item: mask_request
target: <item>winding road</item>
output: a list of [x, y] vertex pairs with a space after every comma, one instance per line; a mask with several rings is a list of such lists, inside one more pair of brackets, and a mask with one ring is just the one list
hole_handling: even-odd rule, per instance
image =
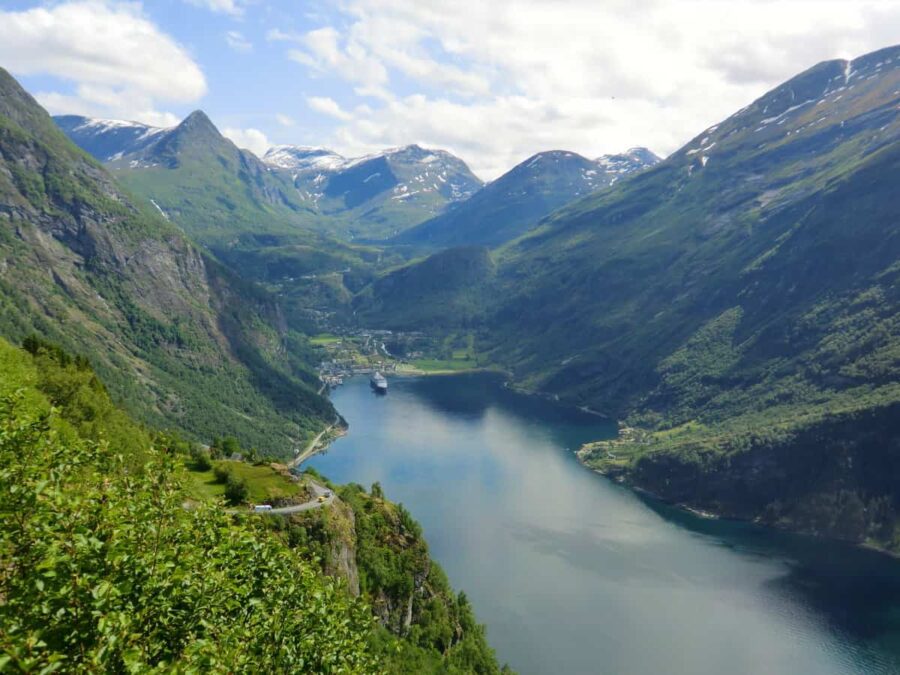
[[[291, 514], [319, 508], [332, 504], [335, 498], [334, 493], [328, 488], [310, 480], [309, 484], [312, 489], [315, 496], [312, 500], [300, 504], [276, 508], [270, 510], [257, 512], [261, 514], [280, 515], [287, 515]], [[319, 502], [319, 497], [326, 497], [323, 501]]]

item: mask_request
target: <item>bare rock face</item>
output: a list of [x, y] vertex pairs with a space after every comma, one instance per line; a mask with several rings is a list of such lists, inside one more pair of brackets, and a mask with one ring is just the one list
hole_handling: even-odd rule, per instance
[[341, 510], [341, 517], [346, 517], [354, 536], [349, 538], [336, 538], [332, 541], [328, 564], [326, 566], [326, 573], [344, 579], [347, 583], [349, 591], [354, 597], [358, 597], [360, 593], [359, 573], [356, 559], [357, 547], [355, 535], [355, 517], [351, 508], [339, 500], [335, 500], [331, 509]]

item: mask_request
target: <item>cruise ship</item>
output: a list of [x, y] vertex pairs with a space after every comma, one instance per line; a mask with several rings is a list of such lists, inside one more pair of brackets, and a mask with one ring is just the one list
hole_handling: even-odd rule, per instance
[[388, 385], [386, 379], [380, 372], [376, 371], [371, 377], [370, 382], [371, 387], [377, 392], [382, 393], [386, 393]]

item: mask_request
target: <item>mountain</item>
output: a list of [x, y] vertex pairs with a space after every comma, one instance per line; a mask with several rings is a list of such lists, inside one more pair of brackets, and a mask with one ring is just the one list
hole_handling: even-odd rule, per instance
[[225, 250], [234, 244], [234, 238], [296, 233], [299, 228], [312, 226], [314, 219], [294, 189], [289, 179], [271, 170], [249, 151], [239, 149], [221, 134], [205, 113], [199, 110], [192, 113], [176, 126], [164, 129], [131, 123], [67, 116], [54, 117], [58, 125], [81, 148], [107, 164], [108, 168], [134, 192], [149, 199], [164, 216], [173, 220], [195, 239], [214, 250]]
[[670, 498], [721, 513], [896, 548], [894, 526], [900, 507], [896, 419], [900, 404], [900, 207], [896, 194], [900, 171], [900, 46], [853, 59], [824, 62], [795, 77], [703, 133], [660, 164], [560, 210], [504, 253], [492, 322], [493, 344], [483, 346], [529, 387], [623, 418], [630, 427], [616, 444], [587, 448], [582, 456], [592, 466]]
[[342, 224], [339, 230], [345, 238], [382, 239], [421, 222], [465, 200], [479, 189], [482, 183], [462, 160], [445, 151], [424, 149], [416, 144], [348, 160], [326, 149], [291, 146], [277, 146], [266, 153], [264, 161], [277, 170], [288, 173], [307, 205], [324, 215], [339, 218]]
[[200, 242], [218, 251], [233, 245], [233, 237], [273, 234], [291, 234], [312, 219], [288, 180], [273, 172], [249, 151], [239, 149], [228, 139], [223, 137], [203, 111], [194, 111], [177, 126], [156, 133], [151, 142], [129, 153], [118, 154], [108, 164], [111, 171], [137, 193], [147, 196], [168, 217], [174, 220]]
[[[343, 274], [365, 277], [371, 252], [339, 242], [327, 232], [334, 229], [334, 223], [314, 210], [293, 186], [290, 174], [273, 169], [248, 151], [240, 149], [222, 135], [204, 112], [195, 111], [174, 128], [152, 130], [148, 143], [112, 145], [114, 140], [128, 140], [114, 134], [117, 126], [90, 120], [62, 127], [86, 150], [116, 150], [105, 166], [135, 194], [146, 199], [148, 204], [243, 277], [268, 284], [271, 290], [285, 297], [286, 320], [293, 326], [306, 325], [309, 308], [351, 295], [344, 285]], [[83, 129], [102, 129], [90, 137], [76, 130]], [[72, 118], [55, 118], [59, 125]], [[106, 137], [102, 146], [96, 136]]]
[[89, 358], [116, 400], [146, 423], [178, 429], [200, 440], [227, 432], [271, 453], [284, 453], [334, 419], [331, 404], [316, 393], [318, 384], [305, 338], [287, 330], [279, 305], [268, 294], [236, 277], [189, 242], [180, 231], [147, 204], [132, 199], [102, 166], [71, 143], [50, 118], [5, 70], [0, 74], [0, 334], [17, 342], [35, 333]]
[[465, 327], [482, 322], [487, 304], [485, 299], [494, 281], [495, 267], [487, 248], [470, 246], [451, 248], [392, 270], [377, 278], [353, 299], [357, 318], [364, 325], [377, 325], [398, 330], [434, 330], [450, 326]]
[[285, 145], [272, 147], [261, 160], [222, 136], [204, 113], [197, 110], [177, 126], [163, 129], [132, 122], [65, 115], [53, 118], [74, 143], [110, 167], [132, 190], [155, 201], [166, 215], [180, 216], [187, 232], [207, 245], [212, 239], [229, 241], [235, 232], [257, 231], [260, 220], [268, 223], [266, 234], [283, 235], [298, 227], [347, 240], [383, 238], [440, 213], [476, 192], [483, 185], [462, 160], [443, 150], [429, 150], [413, 145], [355, 158], [345, 158], [327, 149]]
[[124, 155], [136, 152], [153, 143], [160, 134], [165, 134], [168, 129], [154, 127], [135, 122], [91, 118], [75, 115], [62, 115], [53, 117], [56, 123], [76, 145], [102, 161], [111, 161]]
[[406, 231], [393, 239], [397, 243], [445, 247], [465, 244], [495, 246], [521, 236], [547, 214], [573, 200], [614, 184], [623, 177], [658, 163], [660, 159], [646, 148], [634, 148], [620, 155], [607, 155], [592, 161], [573, 152], [559, 151], [542, 152], [529, 158], [486, 186], [459, 206]]
[[337, 171], [346, 165], [350, 160], [326, 148], [288, 145], [278, 145], [269, 149], [262, 158], [264, 162], [275, 168], [293, 171]]

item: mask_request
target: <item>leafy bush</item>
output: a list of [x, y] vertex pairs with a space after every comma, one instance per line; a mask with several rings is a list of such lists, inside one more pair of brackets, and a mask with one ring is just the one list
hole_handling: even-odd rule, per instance
[[224, 496], [227, 503], [234, 506], [244, 503], [247, 499], [249, 495], [249, 488], [246, 482], [243, 478], [239, 478], [229, 473], [225, 483], [225, 487]]
[[191, 448], [190, 454], [191, 458], [191, 465], [194, 470], [199, 471], [209, 471], [212, 467], [212, 463], [208, 451], [197, 445], [196, 445]]
[[[238, 521], [210, 503], [186, 511], [174, 456], [146, 447], [140, 468], [111, 443], [87, 438], [34, 385], [41, 378], [25, 352], [20, 351], [18, 364], [0, 371], [0, 571], [0, 666], [4, 671], [137, 672], [157, 669], [184, 672], [376, 672], [380, 669], [368, 646], [372, 620], [368, 609], [270, 535], [257, 518]], [[9, 347], [0, 341], [0, 361]]]

